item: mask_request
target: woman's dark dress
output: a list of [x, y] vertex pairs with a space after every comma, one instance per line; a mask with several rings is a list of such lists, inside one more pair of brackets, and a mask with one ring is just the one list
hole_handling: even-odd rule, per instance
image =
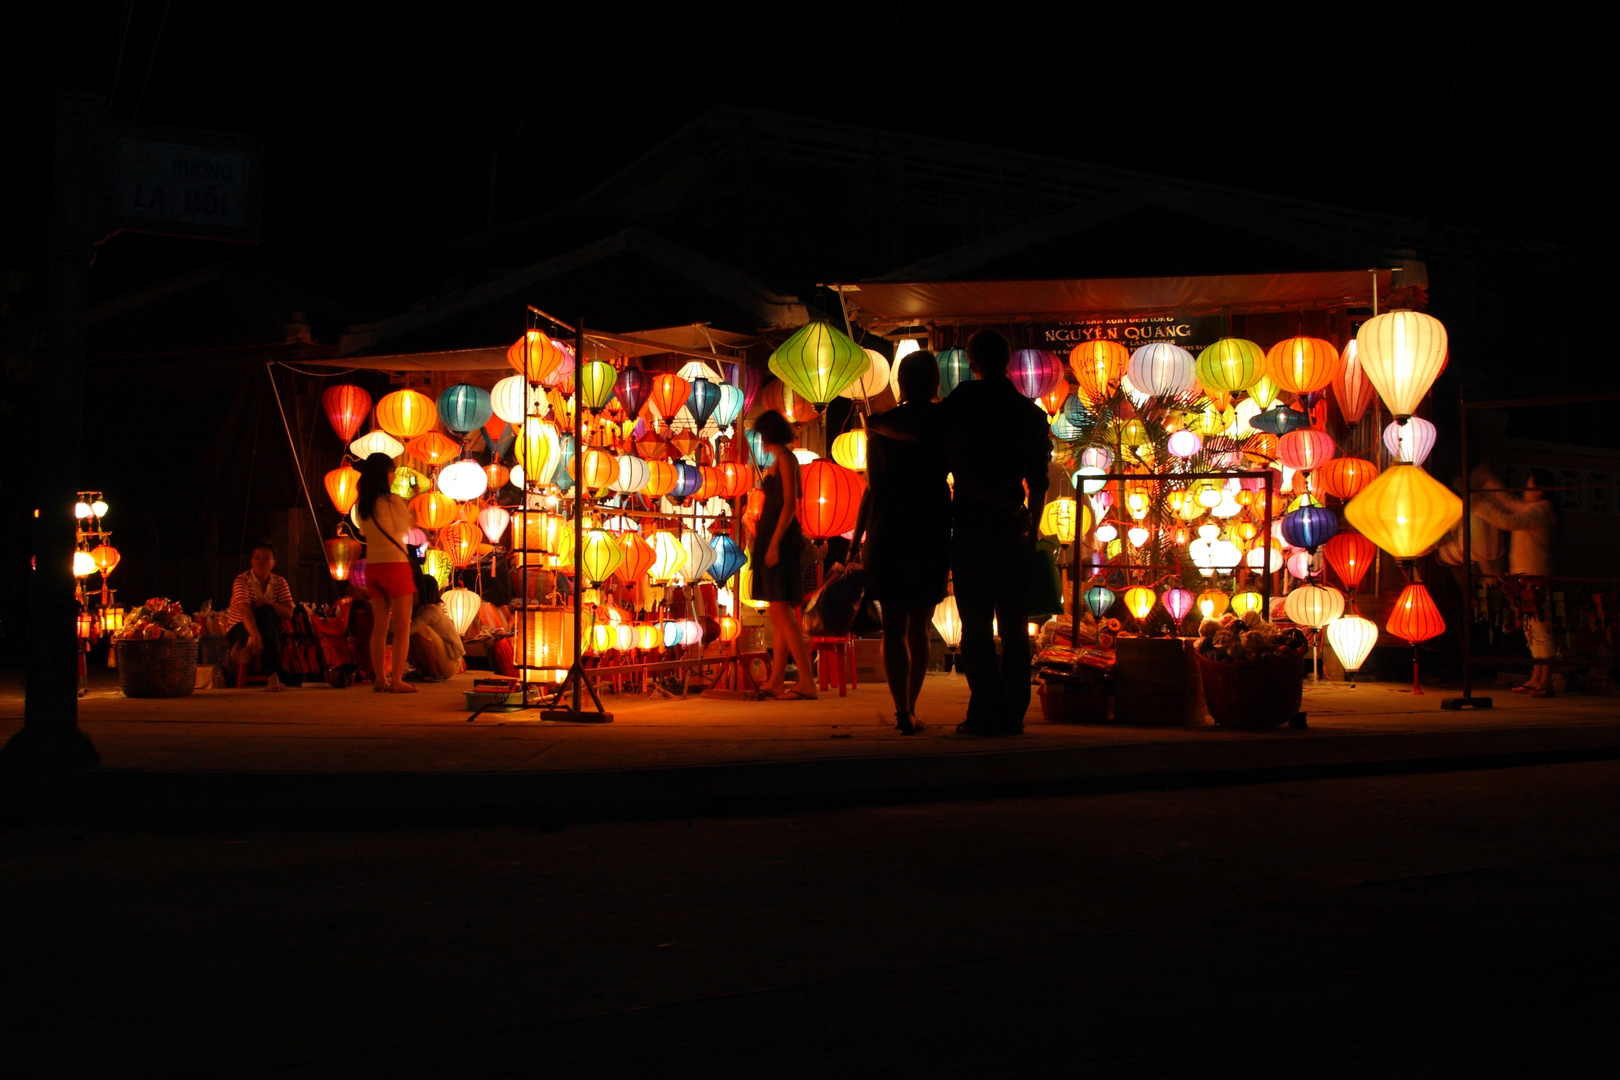
[[[894, 605], [913, 610], [939, 603], [945, 598], [950, 564], [950, 530], [951, 496], [946, 477], [949, 468], [937, 439], [926, 437], [913, 442], [892, 439], [873, 433], [868, 439], [868, 477], [870, 485], [863, 562], [868, 597], [884, 605]], [[934, 403], [903, 403], [890, 414], [923, 432], [932, 432]]]
[[[777, 601], [797, 605], [803, 601], [803, 576], [801, 564], [804, 544], [803, 534], [797, 517], [789, 524], [778, 545], [779, 560], [775, 566], [766, 566], [766, 556], [784, 506], [781, 480], [773, 470], [762, 481], [761, 487], [765, 494], [765, 502], [757, 524], [751, 554], [752, 598], [759, 601]], [[796, 463], [790, 461], [786, 467], [797, 468]]]

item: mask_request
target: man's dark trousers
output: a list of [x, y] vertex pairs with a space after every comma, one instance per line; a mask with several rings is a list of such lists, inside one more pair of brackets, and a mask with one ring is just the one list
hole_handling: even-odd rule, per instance
[[[971, 690], [967, 719], [971, 727], [987, 730], [1020, 730], [1030, 699], [1031, 650], [1027, 629], [1027, 546], [1022, 525], [1013, 521], [957, 521], [953, 532], [952, 571], [955, 598], [962, 624], [961, 661]], [[1002, 647], [999, 662], [996, 653], [993, 619], [999, 626]]]

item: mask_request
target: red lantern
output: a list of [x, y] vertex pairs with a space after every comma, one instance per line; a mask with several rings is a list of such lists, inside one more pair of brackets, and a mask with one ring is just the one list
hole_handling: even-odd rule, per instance
[[324, 546], [330, 573], [336, 581], [348, 580], [352, 566], [364, 556], [364, 543], [341, 530], [337, 536], [325, 542]]
[[441, 528], [437, 537], [437, 545], [449, 558], [454, 567], [461, 568], [471, 564], [478, 557], [479, 535], [475, 527], [464, 520], [458, 520], [450, 523]]
[[1061, 409], [1071, 391], [1070, 385], [1065, 379], [1060, 381], [1055, 388], [1039, 396], [1036, 401], [1049, 416], [1056, 416]]
[[715, 467], [721, 477], [718, 494], [727, 499], [736, 499], [746, 494], [753, 485], [751, 473], [746, 465], [735, 461], [725, 461]]
[[655, 560], [656, 554], [651, 546], [638, 533], [629, 532], [620, 534], [618, 540], [624, 552], [624, 559], [615, 572], [626, 585], [634, 585], [645, 576]]
[[1283, 465], [1295, 470], [1308, 471], [1325, 464], [1332, 459], [1336, 449], [1333, 439], [1326, 432], [1313, 428], [1299, 428], [1282, 435], [1278, 441], [1277, 458]]
[[744, 521], [751, 527], [756, 526], [762, 515], [765, 497], [765, 492], [761, 489], [755, 488], [747, 493], [744, 515]]
[[1399, 596], [1392, 611], [1386, 627], [1389, 632], [1414, 644], [1431, 639], [1443, 633], [1445, 624], [1439, 610], [1425, 586], [1419, 582], [1408, 585]]
[[825, 539], [851, 530], [855, 525], [865, 484], [859, 474], [832, 461], [818, 459], [805, 466], [800, 473], [802, 488], [799, 499], [798, 516], [805, 536], [815, 539]]
[[1305, 336], [1296, 336], [1276, 343], [1266, 354], [1266, 373], [1281, 390], [1297, 394], [1307, 394], [1323, 389], [1332, 383], [1339, 370], [1340, 360], [1339, 350], [1326, 340]]
[[1323, 547], [1323, 552], [1333, 570], [1347, 590], [1354, 594], [1365, 574], [1372, 567], [1377, 549], [1373, 542], [1358, 533], [1346, 530], [1336, 533]]
[[484, 424], [483, 429], [489, 441], [494, 442], [499, 440], [504, 434], [508, 423], [499, 417], [492, 415], [490, 419]]
[[328, 388], [322, 395], [322, 404], [330, 423], [344, 444], [352, 441], [371, 410], [371, 397], [362, 387], [346, 384], [340, 384]]
[[654, 407], [667, 424], [685, 403], [690, 393], [690, 383], [680, 376], [672, 373], [664, 373], [654, 377], [649, 398]]
[[1323, 491], [1327, 494], [1346, 501], [1350, 500], [1380, 474], [1377, 466], [1363, 459], [1352, 457], [1339, 457], [1331, 460], [1316, 470], [1315, 475]]
[[437, 467], [453, 461], [460, 451], [460, 445], [453, 440], [436, 431], [431, 431], [410, 441], [407, 445], [407, 452], [429, 465]]
[[818, 414], [814, 404], [794, 391], [779, 379], [765, 386], [761, 394], [762, 409], [777, 411], [791, 423], [800, 423], [814, 418]]

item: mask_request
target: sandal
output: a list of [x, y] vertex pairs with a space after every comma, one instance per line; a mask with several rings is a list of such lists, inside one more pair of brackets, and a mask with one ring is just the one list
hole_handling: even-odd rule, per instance
[[790, 688], [780, 694], [776, 695], [776, 700], [783, 701], [803, 700], [810, 701], [818, 700], [818, 696], [814, 694], [807, 694], [799, 690]]
[[1555, 692], [1549, 687], [1545, 687], [1536, 689], [1530, 691], [1530, 697], [1535, 698], [1550, 698], [1556, 696]]

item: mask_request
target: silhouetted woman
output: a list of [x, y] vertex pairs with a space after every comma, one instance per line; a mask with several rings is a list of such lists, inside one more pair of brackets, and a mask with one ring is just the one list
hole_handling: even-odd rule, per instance
[[[910, 735], [921, 727], [913, 715], [928, 664], [928, 627], [934, 608], [945, 598], [950, 565], [950, 494], [944, 453], [936, 440], [903, 441], [872, 433], [868, 441], [868, 486], [854, 534], [854, 543], [860, 546], [868, 597], [878, 602], [882, 611], [884, 664], [899, 731]], [[937, 360], [932, 352], [917, 351], [902, 359], [897, 380], [902, 404], [882, 416], [895, 419], [918, 431], [933, 431], [939, 379]]]
[[[415, 693], [416, 689], [403, 679], [410, 639], [412, 608], [417, 589], [413, 568], [406, 549], [407, 536], [413, 525], [413, 516], [406, 502], [390, 490], [394, 466], [387, 454], [373, 453], [360, 464], [358, 516], [366, 546], [367, 589], [373, 611], [370, 654], [376, 692]], [[395, 640], [391, 672], [384, 674], [384, 657], [391, 621]]]
[[[754, 421], [753, 429], [760, 437], [765, 452], [775, 456], [760, 483], [766, 499], [756, 528], [751, 554], [752, 597], [767, 602], [773, 629], [773, 658], [771, 675], [761, 689], [781, 700], [815, 699], [816, 689], [798, 611], [803, 599], [802, 555], [805, 541], [796, 515], [799, 492], [799, 466], [791, 450], [795, 432], [779, 411], [767, 410]], [[797, 667], [798, 677], [795, 687], [785, 688], [785, 667], [790, 651]]]

